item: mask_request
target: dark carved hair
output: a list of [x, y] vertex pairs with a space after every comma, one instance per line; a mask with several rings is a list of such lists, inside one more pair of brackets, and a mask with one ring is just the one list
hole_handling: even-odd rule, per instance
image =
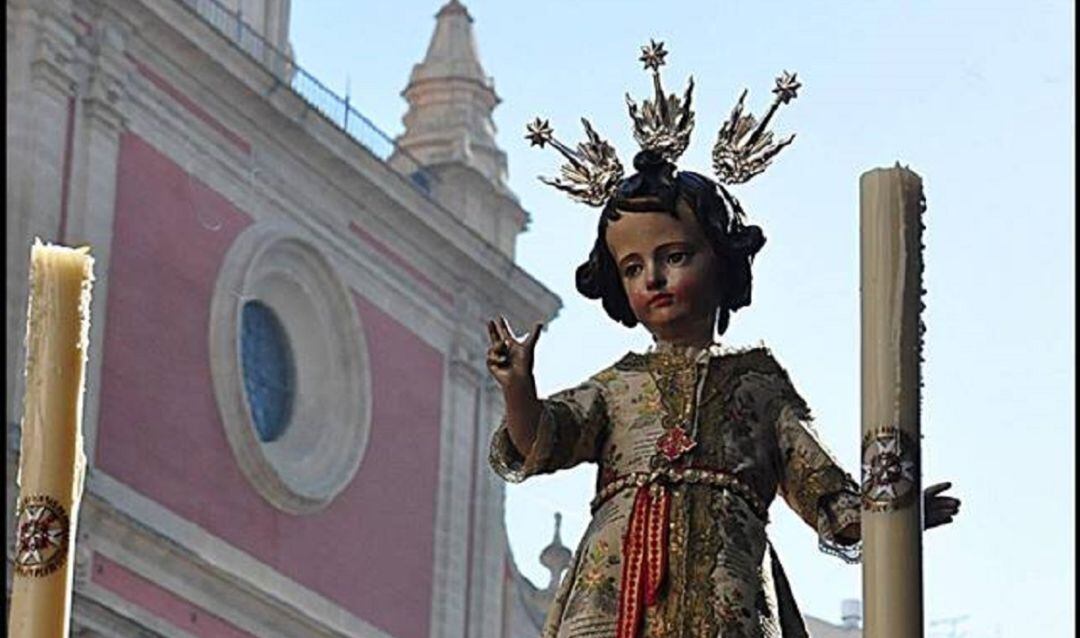
[[589, 299], [600, 299], [603, 307], [610, 317], [629, 327], [635, 326], [638, 322], [631, 309], [615, 262], [606, 243], [606, 227], [625, 212], [666, 212], [677, 217], [676, 205], [681, 199], [689, 206], [716, 256], [720, 277], [717, 283], [719, 300], [716, 329], [722, 335], [727, 329], [731, 312], [751, 304], [751, 265], [753, 258], [766, 242], [759, 226], [743, 224], [730, 205], [734, 200], [714, 181], [697, 173], [685, 171], [675, 172], [675, 166], [652, 151], [641, 151], [634, 157], [634, 167], [638, 172], [620, 182], [615, 194], [604, 208], [599, 220], [597, 238], [586, 262], [580, 265], [576, 272], [576, 286], [579, 292]]

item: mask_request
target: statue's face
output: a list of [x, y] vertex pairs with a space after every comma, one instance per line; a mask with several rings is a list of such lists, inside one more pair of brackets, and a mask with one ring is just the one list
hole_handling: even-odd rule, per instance
[[632, 311], [638, 320], [659, 340], [677, 342], [699, 342], [712, 339], [716, 308], [719, 302], [717, 260], [708, 242], [689, 208], [680, 203], [677, 218], [665, 212], [627, 212], [606, 227], [606, 242], [615, 262]]

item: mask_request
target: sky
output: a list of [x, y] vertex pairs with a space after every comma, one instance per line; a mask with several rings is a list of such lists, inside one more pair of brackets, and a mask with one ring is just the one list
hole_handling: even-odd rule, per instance
[[[862, 172], [901, 163], [922, 176], [927, 200], [925, 243], [926, 330], [922, 424], [925, 485], [948, 479], [963, 502], [957, 522], [924, 536], [925, 613], [931, 637], [949, 635], [941, 621], [962, 616], [955, 635], [969, 638], [1056, 637], [1075, 633], [1075, 367], [1074, 7], [1068, 2], [797, 2], [582, 0], [535, 3], [469, 0], [480, 57], [502, 101], [494, 113], [498, 141], [509, 157], [509, 184], [531, 215], [531, 226], [518, 238], [516, 262], [562, 298], [563, 308], [539, 341], [535, 373], [541, 395], [577, 384], [625, 354], [649, 346], [647, 332], [622, 328], [574, 290], [573, 273], [595, 239], [595, 212], [537, 181], [536, 175], [556, 175], [560, 157], [528, 146], [523, 125], [538, 115], [550, 120], [561, 140], [574, 143], [583, 137], [578, 118], [587, 116], [628, 166], [635, 150], [623, 96], [650, 97], [651, 84], [636, 57], [650, 38], [664, 41], [669, 52], [663, 78], [668, 92], [681, 92], [689, 75], [695, 76], [696, 130], [678, 166], [708, 174], [715, 134], [743, 88], [750, 89], [747, 106], [758, 115], [770, 104], [773, 79], [783, 70], [797, 72], [804, 89], [774, 120], [773, 130], [798, 136], [764, 175], [734, 189], [753, 223], [762, 226], [769, 240], [755, 262], [753, 305], [736, 313], [723, 341], [730, 345], [768, 344], [814, 410], [818, 431], [849, 472], [859, 473], [859, 365], [858, 181]], [[290, 36], [300, 66], [342, 95], [348, 84], [353, 105], [392, 137], [401, 133], [407, 75], [425, 53], [440, 1], [304, 0], [292, 3]], [[596, 466], [588, 465], [507, 487], [506, 517], [511, 547], [520, 570], [541, 587], [549, 579], [537, 556], [551, 540], [555, 511], [563, 513], [562, 541], [573, 549], [587, 525]], [[860, 569], [818, 552], [815, 534], [778, 500], [770, 530], [803, 612], [838, 623], [842, 599], [860, 597]]]

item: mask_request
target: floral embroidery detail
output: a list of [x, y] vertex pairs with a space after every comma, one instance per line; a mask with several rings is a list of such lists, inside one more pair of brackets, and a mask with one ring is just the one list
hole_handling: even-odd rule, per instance
[[606, 384], [616, 380], [618, 375], [615, 368], [611, 367], [596, 374], [593, 378], [600, 383]]
[[676, 352], [658, 351], [652, 354], [649, 370], [662, 406], [662, 422], [665, 432], [656, 442], [656, 446], [662, 457], [669, 464], [677, 460], [695, 447], [695, 442], [687, 431], [692, 425], [692, 420], [695, 407], [695, 393], [698, 379], [696, 363], [688, 357]]
[[596, 542], [587, 556], [584, 565], [576, 582], [573, 593], [567, 607], [567, 617], [576, 616], [593, 606], [603, 612], [613, 614], [617, 611], [618, 593], [615, 576], [612, 569], [620, 564], [621, 560], [618, 550], [611, 547], [609, 543], [602, 539]]
[[[537, 446], [535, 459], [508, 458], [511, 472], [528, 466], [529, 474], [554, 471], [578, 462], [600, 462], [597, 477], [598, 496], [604, 483], [622, 476], [706, 468], [731, 474], [766, 508], [779, 492], [804, 521], [817, 530], [823, 548], [841, 547], [836, 532], [859, 520], [859, 485], [841, 470], [811, 427], [809, 411], [783, 369], [763, 347], [693, 359], [686, 357], [665, 372], [656, 353], [627, 356], [568, 395], [560, 393], [544, 401], [566, 406], [549, 410], [548, 418], [558, 423]], [[689, 480], [670, 482], [667, 570], [654, 605], [645, 607], [639, 635], [663, 638], [730, 635], [745, 638], [806, 638], [806, 632], [783, 571], [765, 536], [765, 523], [731, 485]], [[616, 632], [623, 544], [634, 502], [634, 489], [620, 490], [593, 512], [593, 520], [557, 593], [541, 635], [545, 638], [583, 638]], [[656, 446], [667, 437], [674, 444], [681, 431], [695, 446], [672, 462]]]

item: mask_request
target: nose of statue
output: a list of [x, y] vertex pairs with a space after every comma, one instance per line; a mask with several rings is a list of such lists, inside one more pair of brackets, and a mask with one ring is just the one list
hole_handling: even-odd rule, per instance
[[647, 290], [654, 291], [663, 289], [666, 285], [666, 278], [664, 275], [662, 270], [658, 268], [654, 268], [648, 273], [648, 277], [646, 283]]

